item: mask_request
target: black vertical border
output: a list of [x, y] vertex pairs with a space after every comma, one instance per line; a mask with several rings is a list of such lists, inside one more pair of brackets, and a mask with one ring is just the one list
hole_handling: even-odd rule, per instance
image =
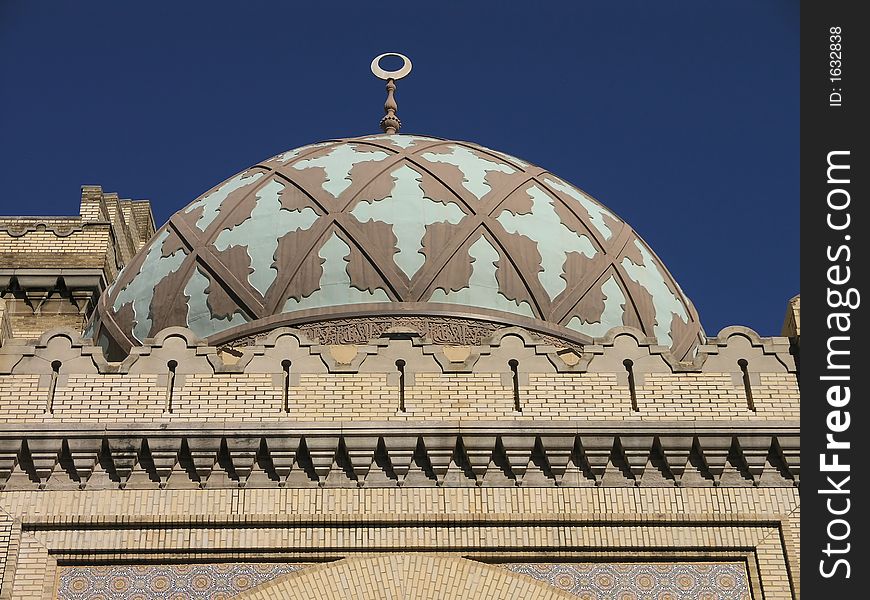
[[[870, 164], [867, 159], [868, 129], [862, 122], [870, 118], [865, 78], [870, 77], [870, 63], [867, 59], [867, 39], [870, 34], [870, 20], [858, 16], [866, 11], [865, 3], [852, 0], [804, 0], [801, 4], [801, 85], [801, 150], [801, 331], [799, 352], [801, 396], [801, 454], [804, 467], [801, 479], [801, 568], [800, 587], [804, 598], [866, 598], [870, 575], [867, 549], [870, 543], [864, 521], [869, 506], [863, 460], [869, 457], [870, 422], [867, 416], [867, 379], [870, 373], [864, 364], [868, 341], [865, 315], [870, 298], [866, 293], [867, 267], [866, 239], [870, 234], [867, 211]], [[851, 396], [850, 404], [838, 410], [849, 411], [851, 426], [844, 432], [835, 434], [837, 440], [848, 441], [852, 448], [840, 452], [840, 462], [850, 464], [848, 496], [819, 493], [831, 487], [828, 476], [840, 483], [843, 473], [821, 473], [820, 455], [826, 451], [829, 411], [837, 409], [828, 404], [826, 393], [832, 382], [819, 379], [827, 374], [828, 338], [832, 335], [849, 335], [849, 371], [838, 370], [837, 374], [849, 373]], [[848, 210], [851, 221], [848, 231], [834, 231], [827, 225], [829, 191], [842, 186], [827, 183], [828, 152], [849, 150], [850, 182], [846, 185], [851, 199]], [[861, 304], [855, 309], [830, 307], [827, 298], [829, 288], [844, 290], [854, 286], [861, 294]], [[831, 27], [841, 27], [842, 82], [831, 81]], [[828, 282], [828, 268], [835, 264], [852, 268], [849, 283], [835, 287]], [[836, 517], [849, 521], [850, 535], [842, 541], [830, 540], [827, 526]], [[828, 316], [834, 312], [850, 312], [851, 327], [848, 333], [828, 329]], [[825, 502], [832, 497], [836, 509], [842, 506], [847, 496], [851, 502], [850, 511], [841, 517], [830, 514]], [[838, 557], [848, 560], [851, 574], [847, 579], [845, 566], [841, 565], [830, 578], [822, 577], [821, 568], [830, 570]], [[829, 246], [833, 254], [842, 245], [850, 246], [851, 260], [845, 262], [845, 251], [836, 262], [828, 259]], [[830, 94], [841, 87], [842, 106], [831, 106]], [[824, 555], [828, 542], [834, 549], [843, 549], [849, 544], [847, 553]], [[832, 531], [839, 537], [846, 529], [840, 523]], [[842, 211], [834, 216], [842, 223]]]

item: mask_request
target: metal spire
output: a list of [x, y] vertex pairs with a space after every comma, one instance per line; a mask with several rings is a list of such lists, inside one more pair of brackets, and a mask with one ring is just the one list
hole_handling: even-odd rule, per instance
[[[405, 77], [409, 74], [412, 68], [412, 62], [405, 56], [398, 53], [383, 53], [375, 58], [371, 64], [371, 71], [378, 78], [386, 81], [387, 98], [384, 107], [385, 116], [381, 119], [380, 124], [381, 129], [388, 135], [392, 135], [398, 132], [401, 126], [401, 122], [396, 114], [397, 108], [397, 104], [394, 97], [394, 93], [396, 89], [396, 81]], [[386, 71], [379, 66], [380, 61], [384, 58], [389, 56], [393, 56], [403, 59], [403, 64], [400, 69], [393, 71]]]

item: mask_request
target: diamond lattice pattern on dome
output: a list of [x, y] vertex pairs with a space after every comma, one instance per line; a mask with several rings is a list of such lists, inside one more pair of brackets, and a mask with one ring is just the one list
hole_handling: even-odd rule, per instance
[[203, 337], [228, 339], [265, 320], [276, 326], [326, 318], [373, 315], [394, 309], [496, 320], [525, 326], [537, 322], [576, 338], [591, 340], [622, 324], [639, 328], [683, 359], [692, 353], [703, 336], [696, 312], [662, 264], [631, 228], [591, 197], [537, 166], [474, 144], [407, 135], [380, 135], [314, 144], [283, 153], [232, 177], [175, 214], [124, 271], [99, 308], [101, 333], [127, 349], [168, 326], [183, 325]]

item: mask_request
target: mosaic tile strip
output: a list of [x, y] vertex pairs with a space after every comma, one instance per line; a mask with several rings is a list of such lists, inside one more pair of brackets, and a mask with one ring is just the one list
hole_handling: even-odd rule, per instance
[[304, 564], [253, 564], [218, 563], [203, 565], [126, 565], [61, 567], [59, 577], [58, 600], [225, 600], [253, 587], [304, 568]]
[[541, 563], [510, 563], [501, 565], [515, 573], [526, 575], [574, 595], [584, 600], [750, 600], [751, 596], [745, 566], [739, 563], [569, 563], [563, 564]]

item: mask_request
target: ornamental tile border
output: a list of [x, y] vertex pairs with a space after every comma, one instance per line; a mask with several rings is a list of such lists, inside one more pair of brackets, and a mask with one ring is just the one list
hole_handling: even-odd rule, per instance
[[745, 566], [739, 563], [571, 563], [567, 564], [539, 563], [508, 563], [501, 566], [515, 573], [528, 576], [585, 600], [750, 600], [751, 594]]
[[228, 599], [242, 592], [281, 576], [300, 570], [308, 565], [219, 563], [208, 564], [71, 566], [59, 567], [58, 600], [223, 600]]

